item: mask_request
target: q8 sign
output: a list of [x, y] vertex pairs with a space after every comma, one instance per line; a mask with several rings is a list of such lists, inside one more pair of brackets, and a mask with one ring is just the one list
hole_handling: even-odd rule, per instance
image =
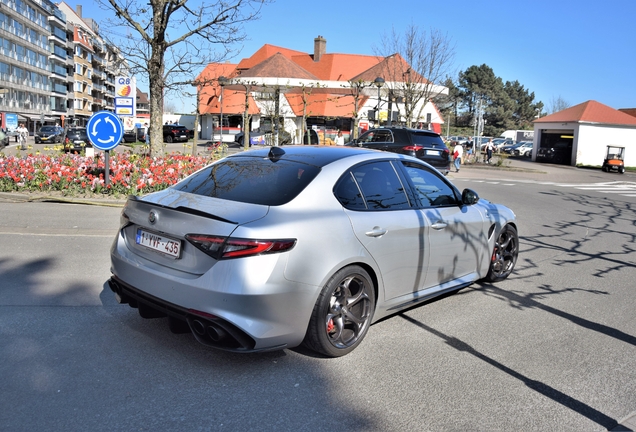
[[136, 77], [131, 77], [117, 76], [115, 82], [115, 112], [118, 116], [125, 117], [129, 116], [134, 117], [135, 115], [136, 101]]

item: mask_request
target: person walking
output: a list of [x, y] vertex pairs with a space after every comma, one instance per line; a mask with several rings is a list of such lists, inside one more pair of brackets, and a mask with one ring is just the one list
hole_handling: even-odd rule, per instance
[[20, 147], [21, 150], [25, 150], [27, 149], [27, 145], [26, 144], [28, 135], [28, 131], [24, 125], [23, 123], [20, 123], [18, 129], [17, 127], [16, 131], [18, 134], [18, 139]]
[[463, 154], [463, 148], [461, 144], [456, 144], [454, 148], [454, 163], [456, 170], [456, 172], [459, 172], [461, 163], [461, 161]]
[[491, 162], [493, 151], [494, 146], [491, 139], [489, 139], [487, 144], [486, 147], [486, 163], [490, 164]]

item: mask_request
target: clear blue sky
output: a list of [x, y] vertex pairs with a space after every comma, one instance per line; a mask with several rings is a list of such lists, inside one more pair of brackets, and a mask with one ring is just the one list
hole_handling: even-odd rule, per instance
[[[382, 33], [394, 27], [398, 32], [412, 23], [427, 31], [432, 28], [445, 32], [455, 45], [455, 70], [462, 71], [473, 65], [487, 64], [504, 82], [517, 80], [548, 108], [553, 100], [560, 97], [572, 106], [592, 99], [614, 108], [636, 108], [636, 0], [541, 0], [525, 1], [503, 0], [450, 0], [434, 2], [419, 0], [323, 0], [319, 2], [300, 0], [277, 0], [263, 8], [260, 19], [245, 25], [247, 37], [238, 56], [230, 60], [233, 64], [250, 55], [266, 43], [309, 53], [313, 52], [313, 39], [320, 34], [327, 40], [327, 53], [374, 54], [374, 46], [379, 45]], [[83, 16], [95, 18], [104, 13], [91, 4], [83, 4]], [[191, 112], [193, 104], [187, 101], [182, 104], [183, 111]]]

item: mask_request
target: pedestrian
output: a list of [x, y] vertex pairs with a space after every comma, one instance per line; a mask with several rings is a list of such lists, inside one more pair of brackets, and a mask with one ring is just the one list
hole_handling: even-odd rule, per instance
[[144, 123], [145, 133], [145, 142], [146, 146], [149, 146], [150, 144], [150, 135], [149, 130], [148, 123]]
[[21, 124], [20, 122], [19, 126], [16, 131], [18, 135], [17, 135], [21, 150], [26, 150], [27, 148], [26, 144], [28, 135], [28, 131], [22, 122]]
[[489, 165], [491, 162], [493, 151], [493, 147], [494, 147], [491, 139], [489, 139], [486, 145], [486, 161]]
[[341, 133], [343, 132], [339, 130], [337, 134], [337, 136], [335, 140], [335, 144], [340, 146], [344, 146], [345, 143], [343, 134]]
[[461, 144], [456, 144], [454, 148], [454, 163], [456, 170], [456, 172], [459, 172], [461, 163], [461, 161], [463, 154], [463, 148]]
[[472, 156], [474, 153], [474, 142], [469, 138], [467, 142], [466, 143], [467, 151], [466, 162], [471, 162], [472, 160]]

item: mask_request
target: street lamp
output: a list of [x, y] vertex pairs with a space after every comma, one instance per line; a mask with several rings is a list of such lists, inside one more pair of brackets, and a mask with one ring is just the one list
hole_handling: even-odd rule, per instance
[[378, 127], [380, 124], [380, 105], [381, 99], [380, 90], [383, 85], [384, 85], [385, 81], [382, 77], [377, 77], [373, 82], [376, 87], [377, 87], [378, 91], [377, 115]]
[[221, 93], [219, 101], [220, 101], [220, 143], [222, 146], [223, 142], [223, 96], [224, 86], [228, 84], [229, 80], [225, 77], [221, 75], [218, 79], [218, 82], [221, 87]]

